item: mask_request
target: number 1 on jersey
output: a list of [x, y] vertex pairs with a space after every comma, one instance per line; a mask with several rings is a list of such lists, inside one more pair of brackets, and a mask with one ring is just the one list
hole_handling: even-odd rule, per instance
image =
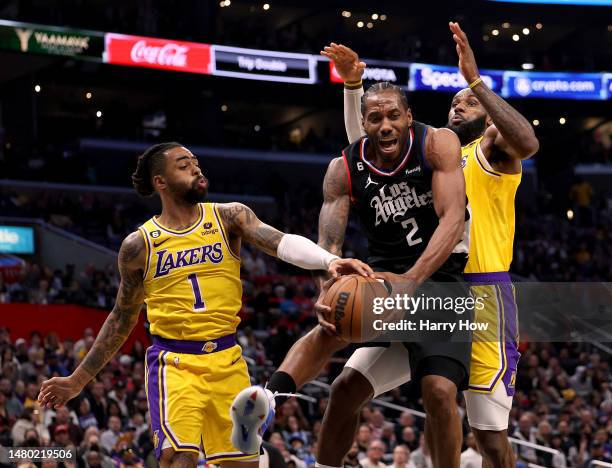
[[188, 275], [188, 279], [190, 282], [193, 290], [194, 296], [194, 304], [193, 306], [195, 311], [202, 311], [206, 310], [206, 306], [205, 302], [202, 297], [196, 273], [191, 273], [193, 274]]

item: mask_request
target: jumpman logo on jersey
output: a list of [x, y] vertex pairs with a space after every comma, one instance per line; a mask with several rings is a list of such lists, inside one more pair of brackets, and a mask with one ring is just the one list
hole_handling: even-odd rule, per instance
[[366, 188], [371, 184], [379, 185], [379, 183], [377, 182], [372, 181], [371, 177], [369, 174], [368, 177], [367, 182], [365, 188]]

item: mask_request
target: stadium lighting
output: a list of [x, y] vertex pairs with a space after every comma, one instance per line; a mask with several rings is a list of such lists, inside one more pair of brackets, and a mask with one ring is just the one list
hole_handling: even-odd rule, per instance
[[370, 29], [374, 28], [373, 27], [373, 23], [372, 22], [368, 22], [367, 24], [367, 28]]
[[359, 21], [357, 24], [358, 29], [359, 28], [362, 28], [364, 26], [364, 22], [363, 21]]
[[574, 216], [574, 214], [573, 210], [569, 209], [568, 211], [567, 209], [567, 216], [568, 220], [572, 220]]
[[372, 20], [377, 20], [379, 17], [380, 16], [376, 13], [373, 13], [371, 16]]
[[532, 121], [532, 122], [534, 126], [538, 126], [540, 124], [539, 120], [536, 119]]
[[379, 19], [382, 21], [386, 21], [387, 17], [387, 15], [383, 14], [381, 15], [380, 15]]
[[41, 89], [41, 86], [37, 84], [36, 86], [35, 84], [34, 90], [36, 93], [40, 93]]
[[522, 65], [522, 69], [525, 70], [533, 70], [534, 68], [534, 64], [532, 63], [523, 63]]
[[541, 23], [537, 23], [536, 25], [536, 29], [541, 30], [543, 28], [543, 24]]
[[343, 11], [342, 12], [342, 16], [346, 18], [350, 18], [351, 16], [352, 15], [350, 11], [345, 10]]
[[224, 104], [221, 107], [222, 112], [226, 112], [228, 110], [228, 106]]
[[522, 32], [523, 32], [524, 35], [529, 35], [530, 33], [530, 32], [529, 28], [523, 28]]
[[514, 34], [512, 37], [513, 41], [518, 42], [520, 40], [520, 36], [518, 34]]
[[502, 23], [502, 28], [507, 29], [511, 27], [509, 26], [511, 26], [509, 22], [506, 22]]
[[499, 31], [498, 29], [494, 29], [493, 31], [492, 29], [492, 34], [493, 36], [497, 36], [499, 35]]
[[607, 31], [610, 32], [612, 32], [612, 25], [608, 25], [607, 27]]
[[259, 125], [255, 125], [254, 127], [254, 131], [257, 132], [259, 132], [261, 130], [261, 126]]
[[487, 41], [491, 38], [487, 35], [484, 35], [483, 37], [483, 41]]
[[96, 117], [99, 118], [103, 117], [102, 116], [102, 111], [98, 110], [96, 113]]
[[88, 100], [92, 98], [92, 94], [91, 92], [87, 92], [85, 96]]
[[562, 126], [563, 125], [566, 123], [566, 119], [563, 117], [562, 116], [559, 120], [559, 122]]
[[270, 9], [270, 4], [266, 3], [263, 5], [263, 9], [267, 11], [268, 10]]

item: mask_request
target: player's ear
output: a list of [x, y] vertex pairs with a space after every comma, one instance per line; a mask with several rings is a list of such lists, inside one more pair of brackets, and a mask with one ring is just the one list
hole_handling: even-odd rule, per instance
[[491, 115], [487, 115], [486, 118], [486, 122], [485, 120], [487, 128], [492, 125], [493, 125], [493, 121], [491, 117], [489, 116]]
[[167, 183], [162, 175], [154, 175], [152, 181], [153, 186], [156, 191], [164, 190], [167, 186]]
[[410, 126], [412, 125], [413, 119], [412, 112], [410, 107], [408, 107], [406, 111], [406, 117]]

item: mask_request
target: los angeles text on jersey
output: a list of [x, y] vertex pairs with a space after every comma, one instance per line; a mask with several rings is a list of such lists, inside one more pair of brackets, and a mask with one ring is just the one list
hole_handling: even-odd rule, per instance
[[379, 189], [379, 194], [372, 197], [369, 205], [374, 208], [376, 216], [375, 225], [377, 226], [382, 222], [386, 223], [391, 219], [395, 222], [402, 218], [408, 210], [429, 205], [433, 203], [433, 195], [431, 190], [421, 194], [417, 194], [414, 187], [410, 187], [406, 182], [402, 182], [388, 186], [385, 185]]
[[205, 245], [194, 248], [173, 252], [162, 250], [155, 253], [158, 257], [157, 262], [157, 266], [154, 278], [167, 275], [171, 270], [201, 263], [210, 262], [216, 264], [220, 263], [223, 259], [222, 243], [218, 242], [210, 245]]

